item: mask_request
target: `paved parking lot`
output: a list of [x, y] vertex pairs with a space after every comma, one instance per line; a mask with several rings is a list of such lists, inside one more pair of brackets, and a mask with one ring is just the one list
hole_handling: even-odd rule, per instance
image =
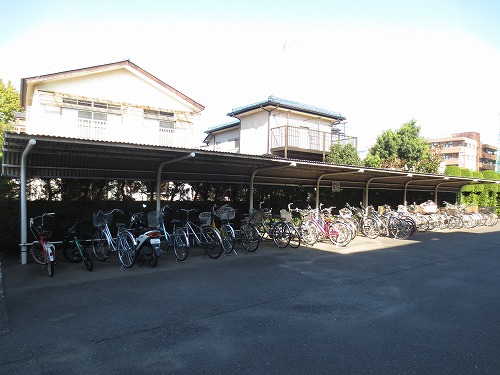
[[203, 259], [201, 249], [193, 247], [186, 262], [176, 264], [172, 252], [162, 257], [157, 268], [136, 267], [120, 272], [119, 261], [114, 257], [103, 263], [96, 262], [94, 272], [80, 271], [80, 265], [66, 263], [61, 256], [53, 279], [36, 264], [20, 265], [17, 258], [2, 260], [3, 292], [0, 296], [0, 343], [0, 373], [9, 374], [301, 374], [500, 374], [500, 227], [469, 230], [420, 233], [410, 240], [370, 239], [358, 238], [346, 248], [337, 249], [325, 243], [322, 247], [278, 250], [269, 244], [248, 255], [242, 249], [237, 256], [222, 257], [217, 260]]

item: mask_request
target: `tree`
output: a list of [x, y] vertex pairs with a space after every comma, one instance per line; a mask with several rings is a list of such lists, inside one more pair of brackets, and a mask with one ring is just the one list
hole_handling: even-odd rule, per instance
[[[365, 161], [365, 166], [377, 166], [387, 168], [402, 169], [407, 168], [412, 169], [418, 172], [429, 173], [437, 173], [438, 167], [441, 160], [439, 152], [431, 149], [429, 144], [426, 139], [420, 136], [420, 126], [417, 125], [415, 119], [405, 123], [396, 131], [390, 130], [386, 131], [377, 137], [375, 145], [371, 147]], [[380, 160], [380, 165], [373, 165], [378, 164], [378, 160]]]
[[360, 166], [362, 163], [360, 158], [355, 147], [351, 144], [347, 144], [343, 145], [338, 142], [331, 145], [330, 151], [326, 157], [326, 161], [330, 163], [344, 165]]
[[9, 81], [6, 86], [0, 78], [0, 153], [3, 146], [4, 139], [4, 135], [5, 131], [13, 130], [14, 114], [15, 111], [21, 111], [20, 100], [20, 95], [19, 95], [10, 81]]

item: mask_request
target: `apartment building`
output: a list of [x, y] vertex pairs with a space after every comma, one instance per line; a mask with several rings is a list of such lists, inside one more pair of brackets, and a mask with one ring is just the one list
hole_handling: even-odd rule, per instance
[[428, 140], [430, 144], [431, 148], [439, 148], [446, 166], [457, 166], [461, 168], [466, 168], [473, 171], [495, 170], [497, 147], [492, 145], [481, 143], [480, 134], [476, 132], [466, 132], [461, 133], [452, 134], [451, 137], [432, 139]]

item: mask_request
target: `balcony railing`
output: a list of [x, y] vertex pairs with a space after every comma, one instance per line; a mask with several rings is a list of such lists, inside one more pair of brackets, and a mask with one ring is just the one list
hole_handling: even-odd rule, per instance
[[106, 140], [106, 133], [107, 121], [103, 121], [87, 119], [78, 119], [79, 138], [97, 140]]
[[286, 149], [304, 150], [319, 153], [329, 152], [332, 144], [339, 142], [344, 145], [347, 144], [352, 144], [355, 148], [357, 145], [357, 139], [353, 137], [334, 135], [330, 132], [319, 131], [312, 128], [291, 126], [279, 126], [271, 129], [271, 149]]

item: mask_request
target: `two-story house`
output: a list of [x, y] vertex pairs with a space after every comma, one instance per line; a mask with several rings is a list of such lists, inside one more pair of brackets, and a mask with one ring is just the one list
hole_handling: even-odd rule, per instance
[[332, 143], [339, 142], [344, 143], [348, 142], [356, 146], [356, 138], [346, 136], [344, 131], [342, 131], [341, 124], [346, 119], [340, 113], [272, 96], [269, 96], [266, 100], [234, 109], [227, 115], [236, 119], [224, 124], [212, 127], [205, 132], [207, 135], [204, 141], [208, 149], [212, 150], [254, 155], [275, 155], [280, 157], [324, 161]]
[[197, 139], [194, 124], [196, 119], [204, 108], [203, 106], [128, 60], [113, 63], [21, 79], [21, 105], [26, 111], [25, 120], [19, 121], [16, 131], [36, 135], [53, 135], [74, 138], [190, 148], [197, 147], [201, 144], [201, 139]]

